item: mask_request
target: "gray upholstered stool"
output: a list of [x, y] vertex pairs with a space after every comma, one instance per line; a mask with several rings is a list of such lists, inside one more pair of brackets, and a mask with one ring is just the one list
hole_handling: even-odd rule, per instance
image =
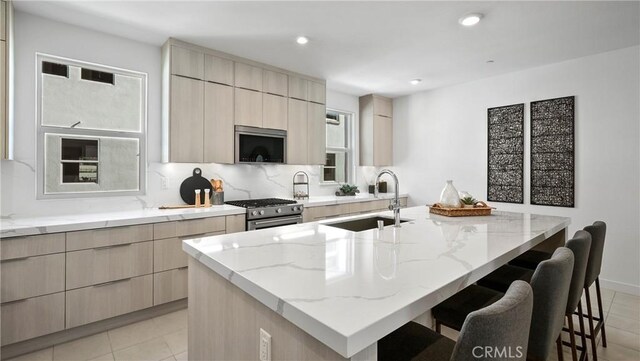
[[525, 360], [527, 353], [527, 347], [533, 302], [533, 292], [530, 286], [524, 282], [518, 281], [513, 283], [501, 299], [489, 306], [470, 313], [463, 324], [457, 342], [448, 339], [417, 323], [410, 322], [378, 341], [378, 360], [384, 361], [425, 360], [434, 361], [438, 360], [473, 361], [485, 359], [485, 352], [508, 352], [491, 359], [496, 360]]
[[[574, 264], [572, 251], [564, 247], [559, 247], [550, 259], [540, 263], [531, 277], [531, 284], [534, 294], [534, 301], [533, 316], [530, 333], [528, 360], [546, 360], [548, 355], [557, 341], [562, 328], [567, 303]], [[462, 296], [455, 295], [441, 303], [432, 310], [433, 316], [436, 320], [436, 330], [440, 329], [440, 323], [455, 329], [460, 329], [456, 321], [460, 319], [464, 319], [465, 313], [475, 305], [490, 302], [490, 297], [495, 297], [496, 292], [481, 286], [473, 286], [462, 291]]]
[[[597, 221], [583, 229], [591, 234], [591, 245], [588, 263], [586, 269], [584, 288], [585, 296], [586, 300], [587, 314], [582, 313], [579, 309], [580, 318], [586, 317], [589, 325], [589, 332], [586, 336], [590, 341], [592, 348], [593, 360], [597, 361], [596, 341], [598, 333], [602, 332], [602, 346], [607, 347], [605, 327], [605, 323], [599, 279], [601, 268], [606, 231], [606, 223], [601, 221]], [[591, 302], [589, 287], [595, 283], [599, 317], [594, 317]], [[594, 320], [596, 323], [594, 327]]]

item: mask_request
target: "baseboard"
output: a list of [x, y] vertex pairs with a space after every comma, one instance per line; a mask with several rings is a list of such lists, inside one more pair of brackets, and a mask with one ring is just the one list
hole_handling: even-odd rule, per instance
[[600, 283], [601, 287], [615, 291], [640, 296], [640, 286], [614, 281], [604, 279], [600, 278]]
[[157, 306], [103, 320], [50, 334], [8, 345], [2, 346], [1, 351], [1, 360], [5, 360], [60, 344], [106, 331], [155, 317], [182, 309], [187, 308], [187, 299], [183, 299]]

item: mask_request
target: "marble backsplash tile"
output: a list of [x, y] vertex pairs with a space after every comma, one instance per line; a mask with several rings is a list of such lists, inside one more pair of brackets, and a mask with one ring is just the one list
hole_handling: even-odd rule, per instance
[[[183, 180], [192, 175], [193, 168], [198, 167], [202, 169], [203, 177], [224, 180], [225, 200], [272, 197], [292, 198], [292, 182], [293, 174], [301, 170], [306, 172], [310, 178], [310, 196], [333, 195], [337, 189], [336, 185], [320, 185], [320, 166], [272, 165], [232, 165], [214, 164], [150, 163], [147, 168], [147, 194], [138, 196], [96, 197], [36, 200], [36, 176], [33, 161], [1, 161], [1, 214], [3, 218], [12, 218], [83, 213], [91, 213], [148, 208], [153, 208], [163, 205], [177, 205], [183, 203], [179, 195], [179, 187]], [[377, 169], [373, 167], [356, 167], [356, 183], [362, 192], [367, 193], [367, 185], [373, 182]], [[166, 177], [167, 189], [162, 189], [162, 179]]]

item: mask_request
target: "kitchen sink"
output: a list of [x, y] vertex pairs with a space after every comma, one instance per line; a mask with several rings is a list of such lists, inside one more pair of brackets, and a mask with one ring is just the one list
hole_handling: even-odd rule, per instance
[[[355, 232], [359, 232], [372, 229], [376, 229], [378, 226], [378, 222], [379, 220], [384, 222], [384, 226], [394, 225], [394, 219], [392, 218], [377, 216], [362, 218], [351, 220], [332, 223], [326, 223], [325, 225], [329, 226], [343, 229]], [[408, 222], [408, 220], [402, 220], [401, 218], [400, 223]]]

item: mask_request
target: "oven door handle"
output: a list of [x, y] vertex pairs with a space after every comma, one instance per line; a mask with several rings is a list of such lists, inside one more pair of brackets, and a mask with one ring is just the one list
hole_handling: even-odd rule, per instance
[[284, 217], [276, 219], [271, 220], [251, 221], [253, 225], [257, 226], [268, 225], [280, 224], [287, 225], [291, 224], [291, 221], [296, 221], [298, 224], [302, 217], [300, 216], [294, 216], [292, 217]]

